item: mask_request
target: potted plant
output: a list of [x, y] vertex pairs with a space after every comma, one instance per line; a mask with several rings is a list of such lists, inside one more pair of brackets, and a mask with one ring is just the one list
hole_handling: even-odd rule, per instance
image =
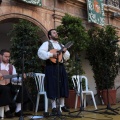
[[[110, 94], [110, 91], [116, 92], [116, 90], [114, 88], [114, 81], [117, 75], [118, 75], [119, 64], [119, 56], [118, 51], [119, 53], [119, 48], [118, 44], [117, 44], [112, 41], [117, 40], [118, 40], [117, 32], [114, 26], [109, 25], [102, 28], [96, 27], [93, 28], [88, 31], [90, 42], [89, 40], [89, 45], [87, 49], [87, 58], [89, 61], [93, 71], [94, 75], [95, 82], [97, 87], [97, 91], [100, 91], [105, 92], [107, 88], [108, 90], [109, 88], [109, 100], [110, 104], [115, 104], [116, 102], [117, 101], [113, 99], [116, 98], [116, 94], [115, 93], [113, 98]], [[104, 100], [104, 99], [107, 95], [107, 93], [103, 93], [103, 100], [105, 104], [108, 104], [108, 100]]]
[[[22, 19], [19, 19], [19, 21], [13, 25], [13, 29], [11, 30], [9, 34], [11, 38], [11, 48], [10, 46], [11, 54], [11, 59], [14, 61], [12, 61], [16, 68], [17, 72], [18, 73], [22, 73], [23, 71], [25, 72], [23, 73], [34, 72], [43, 72], [43, 68], [42, 66], [44, 65], [43, 61], [40, 60], [37, 55], [37, 51], [40, 45], [40, 37], [38, 33], [41, 31], [39, 28], [32, 23]], [[36, 95], [37, 93], [35, 81], [33, 77], [31, 78], [27, 78], [27, 80], [25, 80], [25, 83], [30, 94], [34, 102], [36, 102]], [[24, 65], [24, 70], [23, 69], [23, 63]]]
[[[83, 74], [84, 72], [82, 68], [80, 56], [82, 52], [82, 51], [86, 49], [88, 41], [87, 43], [88, 39], [89, 41], [88, 37], [87, 32], [84, 27], [81, 19], [77, 17], [72, 16], [68, 14], [64, 14], [66, 15], [62, 18], [62, 23], [61, 25], [57, 27], [57, 31], [59, 32], [60, 40], [63, 44], [67, 43], [68, 41], [72, 41], [74, 42], [73, 46], [69, 49], [71, 55], [70, 60], [65, 63], [66, 69], [68, 74], [69, 86], [69, 99], [66, 99], [66, 105], [73, 108], [75, 103], [75, 94], [76, 95], [74, 90], [73, 89], [72, 78], [71, 80], [72, 76], [72, 75], [79, 74]], [[79, 105], [78, 105], [79, 107], [81, 106]], [[72, 96], [71, 94], [72, 92]], [[74, 100], [72, 100], [73, 98]]]

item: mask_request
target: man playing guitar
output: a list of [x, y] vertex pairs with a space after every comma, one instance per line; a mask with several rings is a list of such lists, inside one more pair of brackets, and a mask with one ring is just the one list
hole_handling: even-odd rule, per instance
[[[63, 60], [64, 57], [64, 60], [68, 60], [70, 56], [70, 54], [67, 49], [68, 48], [64, 48], [64, 46], [58, 42], [58, 34], [56, 30], [54, 29], [52, 29], [48, 31], [48, 36], [49, 40], [43, 43], [38, 50], [38, 55], [40, 59], [45, 60], [46, 60], [45, 78], [46, 86], [47, 97], [50, 99], [51, 99], [52, 107], [52, 113], [54, 114], [58, 114], [58, 109], [56, 107], [56, 99], [59, 99], [60, 105], [63, 112], [69, 112], [69, 110], [65, 107], [64, 100], [65, 97], [68, 97], [68, 80], [66, 71], [64, 67]], [[57, 53], [57, 51], [61, 50], [62, 48], [62, 52], [61, 53]], [[56, 63], [56, 59], [58, 55], [58, 64]], [[55, 59], [55, 61], [53, 60], [52, 62], [51, 58]], [[59, 63], [59, 67], [58, 69], [58, 65]], [[62, 60], [61, 58], [62, 55]], [[59, 68], [59, 72], [58, 70]], [[57, 80], [59, 79], [59, 81]], [[59, 78], [58, 77], [59, 75]], [[59, 83], [59, 86], [58, 84]]]
[[[10, 81], [10, 79], [5, 80], [4, 81], [1, 75], [0, 78], [0, 107], [3, 106], [4, 106], [5, 110], [5, 116], [8, 118], [14, 117], [13, 116], [10, 110], [9, 105], [11, 104], [12, 100], [12, 94], [11, 89], [13, 89], [15, 88], [10, 86], [12, 85], [11, 82], [16, 82], [16, 83], [21, 81], [21, 77], [17, 78], [17, 77], [11, 79], [12, 80]], [[9, 63], [10, 57], [10, 52], [8, 50], [4, 49], [2, 50], [1, 51], [1, 57], [2, 55], [1, 59], [0, 68], [0, 73], [4, 74], [3, 75], [7, 74], [14, 75], [16, 74], [16, 70], [14, 66]], [[19, 91], [16, 101], [16, 105], [15, 116], [18, 116], [18, 118], [21, 114], [21, 92], [20, 92], [21, 90], [19, 90]], [[27, 96], [26, 92], [24, 90], [24, 92], [26, 95]], [[21, 89], [21, 85], [20, 88]]]

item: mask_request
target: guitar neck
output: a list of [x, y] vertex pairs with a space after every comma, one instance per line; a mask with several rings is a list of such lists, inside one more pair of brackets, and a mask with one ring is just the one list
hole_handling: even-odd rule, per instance
[[16, 75], [5, 75], [4, 74], [3, 79], [9, 79], [13, 78], [18, 77], [18, 74], [14, 74]]
[[65, 46], [61, 48], [62, 49], [57, 52], [62, 52], [64, 48], [68, 48], [67, 49], [71, 47], [73, 44], [74, 43], [70, 41], [66, 44], [65, 45]]
[[[9, 79], [17, 77], [22, 77], [22, 74], [16, 74], [12, 75], [5, 75], [4, 74], [3, 79]], [[26, 76], [30, 76], [33, 77], [34, 75], [34, 73], [26, 73]]]

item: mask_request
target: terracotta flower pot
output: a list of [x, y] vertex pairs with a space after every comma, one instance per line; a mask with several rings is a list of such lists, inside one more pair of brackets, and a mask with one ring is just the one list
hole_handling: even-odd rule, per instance
[[[70, 108], [75, 108], [75, 104], [76, 94], [74, 90], [69, 90], [69, 97], [65, 99], [65, 105]], [[78, 97], [77, 109], [78, 108], [80, 107], [80, 97]]]
[[[114, 105], [116, 104], [116, 90], [115, 89], [110, 89], [108, 90], [108, 97], [107, 97], [107, 90], [106, 89], [105, 90], [99, 91], [99, 94], [102, 96], [102, 98], [105, 105], [107, 105], [108, 104], [108, 100], [109, 100], [109, 104]], [[107, 99], [108, 98], [108, 99]]]

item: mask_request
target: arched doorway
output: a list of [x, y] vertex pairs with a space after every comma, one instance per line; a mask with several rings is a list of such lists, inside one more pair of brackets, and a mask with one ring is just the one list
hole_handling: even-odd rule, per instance
[[[0, 50], [3, 49], [10, 49], [10, 43], [11, 45], [10, 38], [8, 35], [8, 34], [10, 31], [11, 30], [12, 30], [14, 24], [18, 22], [20, 18], [6, 18], [8, 19], [1, 20], [0, 23], [0, 39], [1, 37], [0, 42]], [[27, 19], [27, 20], [31, 22], [35, 25], [39, 27], [40, 27], [41, 30], [39, 34], [41, 42], [45, 41], [46, 39], [47, 41], [46, 31], [44, 27], [43, 29], [43, 26], [37, 21], [31, 18]], [[25, 17], [27, 18], [27, 16]], [[24, 17], [23, 19], [25, 19]]]

